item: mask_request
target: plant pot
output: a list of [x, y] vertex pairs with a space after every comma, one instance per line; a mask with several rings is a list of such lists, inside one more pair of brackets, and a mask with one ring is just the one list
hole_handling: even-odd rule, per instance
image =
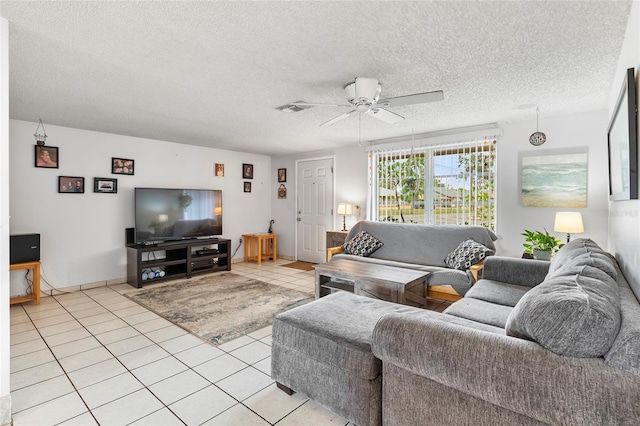
[[549, 251], [537, 250], [534, 249], [533, 251], [535, 258], [536, 259], [540, 260], [544, 260], [549, 261], [551, 258], [551, 254]]

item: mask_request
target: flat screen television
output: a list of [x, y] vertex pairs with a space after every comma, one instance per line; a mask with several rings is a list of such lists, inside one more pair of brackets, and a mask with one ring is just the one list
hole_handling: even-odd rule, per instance
[[610, 200], [621, 200], [638, 199], [638, 155], [637, 126], [637, 94], [633, 67], [626, 70], [625, 79], [618, 98], [612, 119], [609, 126], [608, 133], [609, 173]]
[[140, 244], [176, 240], [217, 236], [222, 234], [222, 190], [153, 188], [135, 188], [135, 243]]

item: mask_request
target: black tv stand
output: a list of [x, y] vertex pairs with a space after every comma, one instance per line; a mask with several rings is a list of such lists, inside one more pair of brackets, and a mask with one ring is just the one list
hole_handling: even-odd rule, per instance
[[143, 284], [179, 278], [190, 278], [196, 274], [231, 270], [230, 246], [231, 240], [219, 238], [199, 238], [195, 239], [169, 241], [150, 244], [133, 244], [127, 245], [127, 280], [129, 284], [137, 288], [141, 288]]

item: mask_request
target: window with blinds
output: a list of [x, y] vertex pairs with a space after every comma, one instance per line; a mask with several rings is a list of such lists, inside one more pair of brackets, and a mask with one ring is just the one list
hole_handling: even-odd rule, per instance
[[495, 195], [497, 140], [493, 139], [398, 149], [373, 150], [370, 156], [371, 162], [371, 182], [372, 220], [413, 223], [464, 225], [468, 224], [479, 225], [495, 230]]

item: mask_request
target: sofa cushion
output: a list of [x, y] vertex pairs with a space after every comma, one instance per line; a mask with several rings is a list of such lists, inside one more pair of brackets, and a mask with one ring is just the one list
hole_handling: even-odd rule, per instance
[[618, 275], [614, 262], [607, 254], [596, 252], [586, 252], [566, 261], [566, 263], [549, 271], [545, 279], [549, 279], [558, 276], [574, 275], [582, 270], [582, 267], [587, 265], [602, 271], [608, 275], [614, 280], [616, 280]]
[[343, 247], [346, 253], [365, 257], [368, 256], [383, 246], [382, 242], [364, 230], [358, 233], [355, 237], [345, 243]]
[[605, 357], [605, 361], [610, 365], [635, 374], [640, 376], [640, 305], [626, 282], [624, 286], [619, 286], [621, 305], [621, 325], [619, 333], [611, 348]]
[[427, 225], [408, 223], [399, 223], [364, 221], [360, 221], [352, 228], [347, 237], [347, 241], [364, 229], [383, 242], [384, 246], [372, 254], [371, 257], [415, 264], [445, 267], [444, 258], [464, 240], [473, 239], [491, 249], [495, 249], [493, 242], [497, 238], [493, 232], [481, 226], [455, 225]]
[[443, 313], [496, 327], [504, 327], [513, 308], [488, 302], [481, 300], [465, 297], [448, 307]]
[[457, 248], [456, 248], [448, 254], [444, 260], [444, 263], [449, 267], [454, 269], [465, 270], [485, 259], [488, 256], [492, 255], [496, 252], [488, 248], [472, 239], [468, 239], [460, 243]]
[[548, 276], [552, 276], [554, 272], [568, 263], [573, 259], [581, 255], [591, 252], [605, 254], [604, 250], [599, 247], [596, 243], [589, 239], [575, 239], [565, 245], [555, 254], [550, 263]]
[[514, 307], [518, 302], [531, 288], [531, 287], [483, 279], [475, 284], [467, 293], [465, 297], [481, 300], [488, 302], [511, 307]]
[[618, 286], [612, 278], [602, 271], [591, 266], [583, 266], [581, 271], [573, 275], [560, 275], [547, 280], [535, 287], [522, 297], [509, 316], [506, 326], [507, 335], [535, 341], [547, 349], [557, 354], [578, 357], [601, 357], [611, 348], [620, 328], [620, 303]]

